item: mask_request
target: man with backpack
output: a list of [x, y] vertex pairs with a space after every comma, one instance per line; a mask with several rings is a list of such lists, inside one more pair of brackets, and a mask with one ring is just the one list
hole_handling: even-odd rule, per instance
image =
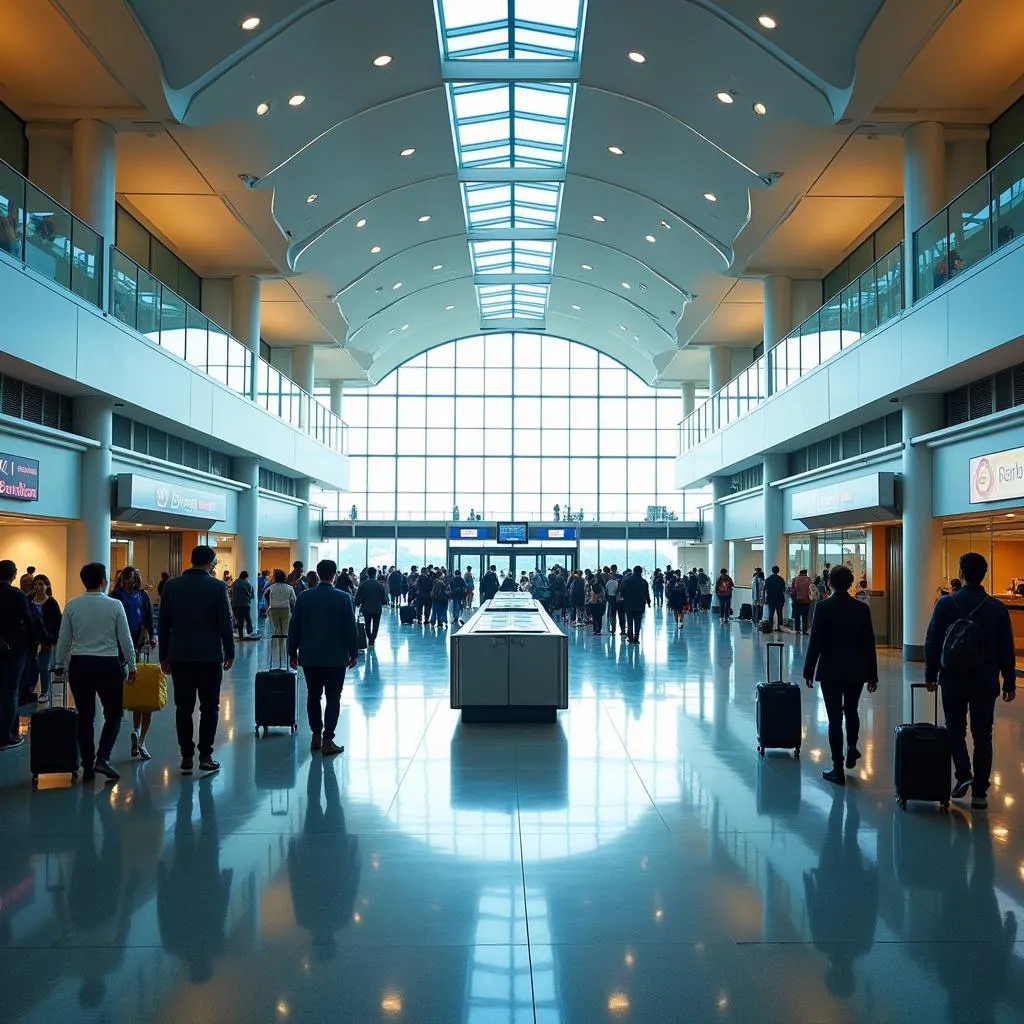
[[[942, 597], [935, 604], [925, 639], [925, 683], [932, 693], [941, 682], [944, 714], [951, 741], [956, 782], [951, 795], [960, 800], [971, 790], [973, 810], [986, 810], [992, 762], [992, 741], [995, 704], [1000, 692], [999, 680], [1002, 676], [1002, 700], [1007, 703], [1015, 699], [1016, 691], [1015, 643], [1008, 610], [1002, 602], [987, 595], [982, 584], [988, 571], [988, 563], [982, 554], [971, 552], [960, 556], [959, 574], [963, 584], [959, 591]], [[973, 768], [967, 749], [966, 735], [968, 712], [974, 748]]]
[[500, 586], [495, 566], [491, 565], [481, 579], [480, 584], [480, 589], [481, 603], [491, 600], [498, 593]]

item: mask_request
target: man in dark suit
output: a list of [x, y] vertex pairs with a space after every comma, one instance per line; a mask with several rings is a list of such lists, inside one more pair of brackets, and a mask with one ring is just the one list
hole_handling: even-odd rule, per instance
[[627, 574], [619, 585], [616, 596], [620, 599], [625, 613], [627, 625], [627, 643], [639, 644], [639, 635], [645, 609], [651, 606], [651, 596], [647, 581], [643, 578], [641, 566], [635, 566], [631, 574]]
[[491, 565], [481, 579], [480, 584], [480, 589], [481, 603], [493, 599], [495, 595], [499, 592], [500, 585], [495, 566]]
[[[292, 669], [302, 666], [307, 688], [307, 714], [312, 734], [311, 749], [328, 756], [343, 752], [345, 748], [334, 742], [346, 669], [355, 667], [359, 651], [353, 601], [350, 595], [334, 586], [337, 570], [336, 562], [322, 559], [317, 566], [318, 586], [301, 594], [296, 602], [288, 633], [288, 651]], [[326, 712], [322, 717], [320, 702], [326, 692]]]
[[878, 675], [875, 639], [868, 606], [848, 595], [854, 578], [846, 566], [836, 566], [830, 571], [828, 583], [833, 595], [816, 606], [803, 673], [807, 687], [812, 688], [814, 678], [820, 682], [829, 722], [829, 740], [834, 768], [822, 772], [823, 779], [841, 786], [845, 785], [843, 746], [843, 721], [845, 717], [847, 746], [845, 768], [853, 769], [861, 755], [857, 747], [860, 724], [858, 705], [865, 681], [871, 694], [877, 690]]
[[219, 771], [220, 764], [212, 757], [218, 722], [220, 691], [223, 671], [230, 669], [236, 653], [226, 584], [214, 576], [218, 557], [211, 547], [201, 545], [193, 549], [190, 569], [166, 583], [159, 620], [159, 657], [162, 670], [173, 679], [177, 735], [182, 757], [181, 772], [191, 775], [196, 747], [193, 735], [193, 715], [198, 697], [200, 712], [198, 745], [201, 772]]

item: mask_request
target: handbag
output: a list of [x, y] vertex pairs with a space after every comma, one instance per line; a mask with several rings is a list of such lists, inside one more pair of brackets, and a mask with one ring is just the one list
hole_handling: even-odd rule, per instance
[[[141, 712], [161, 711], [167, 705], [167, 679], [158, 663], [151, 663], [147, 660], [142, 660], [136, 666], [136, 678], [134, 682], [126, 678], [123, 689], [123, 709]], [[144, 659], [148, 659], [148, 655], [143, 655]]]

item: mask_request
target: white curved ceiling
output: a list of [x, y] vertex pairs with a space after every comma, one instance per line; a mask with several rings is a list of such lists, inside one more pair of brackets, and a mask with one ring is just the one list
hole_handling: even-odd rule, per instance
[[[197, 0], [127, 0], [160, 59], [169, 107], [189, 131], [189, 146], [214, 189], [237, 192], [239, 175], [271, 206], [277, 237], [260, 239], [265, 252], [278, 252], [283, 241], [295, 290], [327, 330], [375, 380], [417, 351], [481, 327], [432, 0], [220, 0], [215, 5]], [[883, 0], [758, 0], [589, 0], [549, 302], [544, 330], [597, 346], [652, 380], [696, 329], [686, 310], [704, 284], [731, 271], [734, 249], [762, 195], [786, 188], [785, 174], [842, 115], [851, 91], [857, 51]], [[766, 6], [778, 24], [771, 32], [757, 23]], [[251, 33], [239, 26], [251, 14], [262, 20]], [[735, 99], [727, 106], [715, 97], [723, 90]], [[372, 61], [384, 53], [393, 59], [380, 68]], [[645, 55], [643, 64], [628, 59], [629, 50]]]

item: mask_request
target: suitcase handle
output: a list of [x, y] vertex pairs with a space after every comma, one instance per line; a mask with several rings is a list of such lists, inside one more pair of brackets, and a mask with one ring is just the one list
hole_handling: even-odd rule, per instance
[[[916, 690], [927, 689], [927, 684], [919, 683], [912, 683], [910, 686], [911, 695], [910, 704], [910, 710], [911, 724], [915, 724], [914, 709], [914, 694]], [[934, 718], [936, 727], [938, 724], [938, 688], [934, 691], [935, 713]]]
[[[784, 660], [784, 644], [776, 641], [766, 642], [765, 649], [766, 671], [766, 682], [783, 682]], [[771, 670], [772, 657], [771, 652], [773, 648], [777, 648], [779, 657], [779, 672], [777, 680], [773, 680]]]
[[[287, 645], [288, 634], [271, 634], [270, 640], [269, 665], [271, 670], [285, 671], [288, 668]], [[277, 647], [277, 653], [275, 657], [275, 647]], [[279, 645], [274, 642], [279, 641]]]

